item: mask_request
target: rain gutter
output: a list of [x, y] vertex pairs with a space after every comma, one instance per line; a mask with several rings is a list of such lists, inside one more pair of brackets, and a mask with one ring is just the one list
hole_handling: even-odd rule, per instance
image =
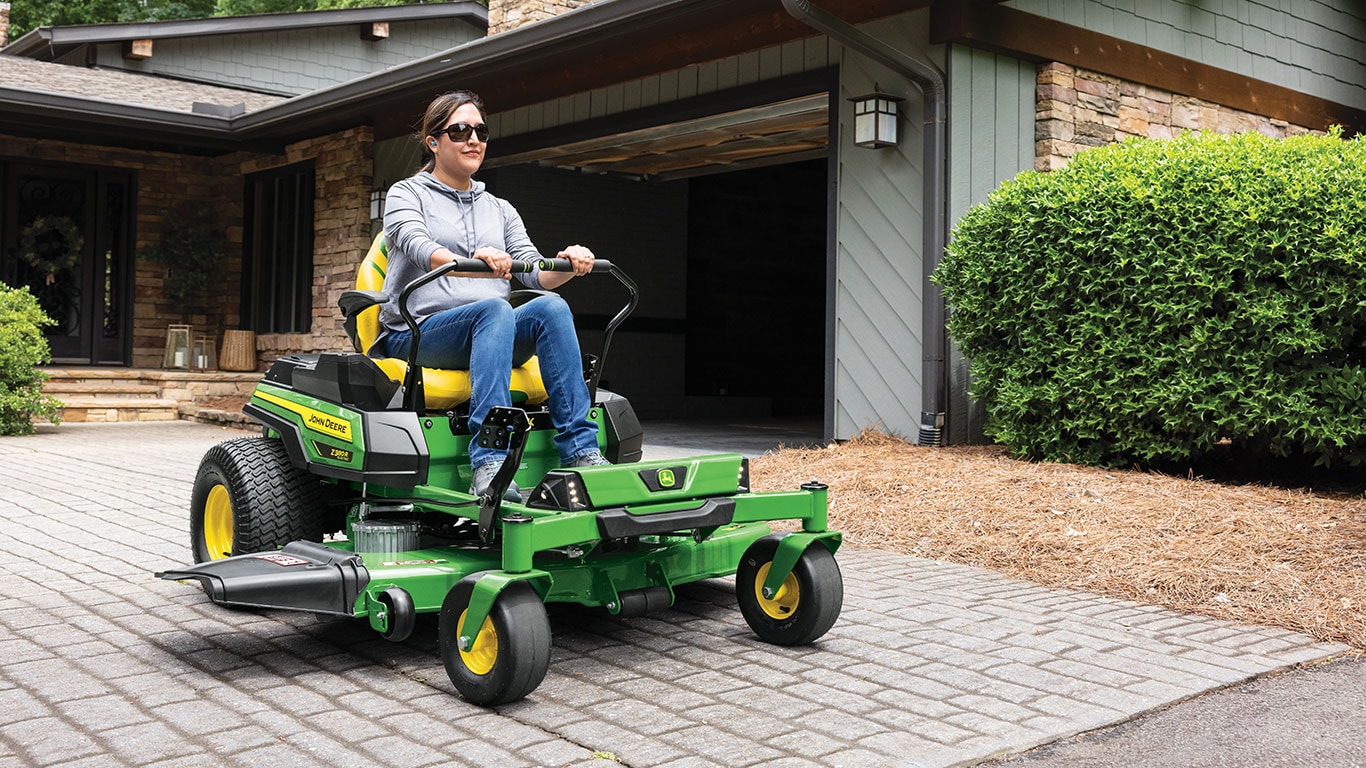
[[[162, 141], [178, 146], [230, 151], [250, 148], [232, 132], [231, 120], [220, 116], [133, 105], [94, 98], [0, 86], [0, 101], [6, 108], [0, 120], [0, 130], [10, 127], [32, 129], [41, 127], [49, 131], [49, 137], [76, 140], [98, 127], [102, 135], [135, 137], [139, 142]], [[17, 117], [9, 117], [12, 110]]]
[[922, 409], [918, 443], [927, 446], [943, 446], [947, 393], [945, 308], [942, 290], [929, 279], [941, 260], [946, 244], [946, 206], [947, 194], [946, 171], [946, 111], [947, 91], [944, 73], [931, 62], [914, 57], [859, 29], [848, 22], [804, 0], [781, 0], [785, 10], [799, 21], [847, 47], [905, 76], [924, 93], [923, 195], [927, 213], [923, 228], [923, 312]]

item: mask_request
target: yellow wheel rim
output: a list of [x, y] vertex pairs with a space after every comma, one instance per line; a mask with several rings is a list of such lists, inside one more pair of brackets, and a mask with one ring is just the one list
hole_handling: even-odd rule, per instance
[[224, 559], [231, 555], [234, 544], [234, 519], [231, 498], [226, 488], [221, 484], [216, 484], [210, 489], [205, 503], [203, 533], [206, 550], [212, 560]]
[[765, 598], [763, 594], [763, 586], [769, 573], [772, 563], [768, 562], [761, 566], [756, 575], [754, 583], [755, 594], [759, 607], [771, 618], [781, 620], [791, 617], [800, 601], [800, 589], [795, 574], [789, 573], [784, 582], [772, 598]]
[[[472, 643], [469, 651], [460, 650], [461, 660], [469, 671], [476, 675], [484, 676], [493, 670], [498, 654], [498, 636], [491, 619], [486, 617]], [[467, 611], [462, 611], [457, 627], [457, 637], [464, 635], [464, 625]]]

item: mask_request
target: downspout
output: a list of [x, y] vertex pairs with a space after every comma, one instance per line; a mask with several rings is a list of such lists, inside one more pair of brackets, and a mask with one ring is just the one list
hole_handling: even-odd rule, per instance
[[946, 90], [944, 74], [932, 62], [923, 61], [893, 47], [805, 0], [782, 0], [783, 7], [794, 18], [847, 47], [890, 68], [913, 82], [924, 93], [923, 195], [928, 213], [923, 228], [924, 271], [923, 276], [923, 310], [922, 411], [918, 443], [923, 446], [943, 446], [947, 392], [945, 310], [942, 291], [928, 279], [942, 258], [946, 244]]

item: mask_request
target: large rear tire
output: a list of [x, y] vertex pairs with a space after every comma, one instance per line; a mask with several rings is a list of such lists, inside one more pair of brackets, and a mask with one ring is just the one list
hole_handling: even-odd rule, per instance
[[211, 448], [201, 461], [192, 492], [190, 516], [191, 549], [196, 563], [249, 553], [271, 551], [295, 540], [321, 541], [325, 532], [329, 503], [336, 493], [336, 487], [293, 465], [282, 442], [277, 439], [255, 437], [226, 441]]
[[469, 576], [456, 583], [443, 601], [439, 621], [439, 648], [448, 676], [462, 697], [479, 706], [493, 706], [519, 700], [539, 686], [548, 671], [551, 648], [551, 630], [545, 606], [538, 594], [525, 582], [510, 584], [498, 597], [468, 650], [460, 650], [458, 641], [477, 576]]
[[738, 605], [749, 626], [761, 640], [775, 645], [792, 646], [808, 644], [822, 636], [834, 625], [842, 609], [843, 591], [842, 575], [832, 554], [821, 544], [813, 544], [804, 551], [783, 584], [774, 595], [767, 597], [761, 592], [780, 541], [779, 535], [770, 535], [758, 540], [747, 549], [737, 569], [736, 590]]

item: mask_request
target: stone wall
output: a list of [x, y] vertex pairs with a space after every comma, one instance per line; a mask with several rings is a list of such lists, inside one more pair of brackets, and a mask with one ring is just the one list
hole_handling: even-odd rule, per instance
[[594, 0], [490, 0], [488, 15], [488, 34], [494, 34], [546, 19], [591, 3]]
[[257, 334], [258, 360], [263, 366], [282, 355], [298, 352], [350, 351], [351, 347], [343, 328], [337, 301], [343, 291], [354, 287], [356, 270], [370, 245], [369, 196], [373, 170], [373, 130], [367, 125], [290, 145], [283, 156], [250, 159], [240, 166], [240, 176], [312, 159], [315, 165], [315, 190], [312, 328], [306, 333], [280, 334]]
[[10, 24], [9, 19], [11, 7], [9, 2], [0, 1], [0, 47], [4, 47], [7, 44]]
[[195, 334], [214, 335], [221, 351], [223, 331], [240, 327], [244, 175], [309, 159], [315, 162], [316, 183], [312, 329], [302, 334], [262, 334], [257, 336], [258, 361], [262, 367], [280, 355], [295, 352], [339, 351], [350, 350], [336, 305], [340, 292], [354, 286], [355, 270], [370, 245], [369, 190], [371, 186], [373, 129], [361, 127], [291, 145], [283, 155], [237, 154], [208, 158], [31, 139], [0, 135], [5, 158], [126, 169], [134, 172], [136, 192], [136, 248], [138, 252], [159, 242], [166, 217], [186, 204], [207, 206], [212, 213], [212, 227], [223, 235], [222, 279], [206, 291], [179, 305], [162, 296], [166, 268], [147, 260], [134, 259], [133, 346], [131, 365], [140, 368], [161, 368], [168, 323], [190, 323]]
[[1042, 171], [1060, 168], [1079, 151], [1132, 137], [1170, 138], [1186, 130], [1205, 130], [1227, 133], [1257, 131], [1276, 137], [1309, 132], [1307, 128], [1233, 109], [1200, 99], [1140, 85], [1105, 75], [1059, 63], [1046, 63], [1039, 66], [1037, 78], [1035, 135], [1036, 139], [1035, 169]]
[[133, 257], [134, 293], [132, 312], [132, 366], [156, 368], [161, 366], [168, 323], [190, 323], [196, 333], [221, 334], [225, 328], [236, 328], [239, 321], [240, 296], [242, 188], [233, 157], [214, 159], [0, 135], [5, 157], [11, 159], [124, 169], [134, 173], [137, 211], [135, 253], [159, 242], [164, 218], [184, 204], [204, 204], [212, 213], [212, 227], [224, 234], [223, 281], [181, 305], [165, 299], [161, 292], [167, 270], [156, 263]]

